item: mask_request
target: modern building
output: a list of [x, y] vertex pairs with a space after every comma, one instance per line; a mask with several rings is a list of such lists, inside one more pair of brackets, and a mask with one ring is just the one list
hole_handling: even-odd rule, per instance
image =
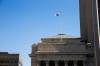
[[19, 54], [10, 54], [7, 52], [0, 52], [0, 66], [22, 66], [22, 61], [20, 59]]
[[[80, 29], [81, 33], [80, 31], [82, 41], [89, 43], [91, 43], [93, 47], [92, 49], [92, 53], [89, 54], [91, 58], [92, 58], [93, 61], [94, 59], [94, 65], [92, 66], [100, 66], [100, 21], [99, 23], [100, 19], [100, 16], [99, 18], [100, 12], [100, 0], [79, 0], [80, 2], [79, 1], [80, 5]], [[91, 57], [92, 54], [94, 56]]]
[[[100, 0], [98, 0], [98, 8], [99, 20], [100, 21]], [[99, 29], [100, 27], [100, 22], [99, 23]]]

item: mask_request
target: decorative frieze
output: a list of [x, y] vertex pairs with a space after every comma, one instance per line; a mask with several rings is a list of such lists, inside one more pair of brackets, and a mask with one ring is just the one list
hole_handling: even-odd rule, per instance
[[85, 55], [37, 55], [37, 60], [84, 60], [87, 59], [83, 56]]

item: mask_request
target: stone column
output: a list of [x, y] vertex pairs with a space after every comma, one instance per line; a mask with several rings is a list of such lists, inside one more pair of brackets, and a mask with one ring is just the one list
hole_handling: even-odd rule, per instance
[[65, 63], [65, 66], [68, 66], [68, 61], [63, 62]]
[[84, 60], [83, 62], [83, 66], [86, 66], [86, 62]]
[[72, 61], [74, 62], [74, 66], [77, 66], [77, 61]]
[[40, 61], [37, 61], [37, 62], [36, 66], [40, 66]]
[[58, 66], [58, 61], [55, 61], [55, 66]]
[[46, 62], [46, 66], [49, 66], [49, 61], [44, 61]]

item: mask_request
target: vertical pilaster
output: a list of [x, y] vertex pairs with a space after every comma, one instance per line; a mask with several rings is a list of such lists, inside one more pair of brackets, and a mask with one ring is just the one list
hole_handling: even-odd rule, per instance
[[68, 66], [68, 61], [65, 61], [65, 66]]
[[32, 57], [31, 60], [31, 66], [37, 66], [37, 61], [35, 57]]
[[86, 62], [84, 60], [83, 62], [83, 66], [86, 66]]
[[40, 66], [40, 61], [37, 61], [37, 62], [36, 66]]
[[58, 61], [55, 61], [55, 66], [58, 66]]
[[74, 65], [75, 66], [77, 66], [77, 61], [73, 61]]
[[44, 61], [46, 62], [46, 66], [49, 66], [49, 61]]

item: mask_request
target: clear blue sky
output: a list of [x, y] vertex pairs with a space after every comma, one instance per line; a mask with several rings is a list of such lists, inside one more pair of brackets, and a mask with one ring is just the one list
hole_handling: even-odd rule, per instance
[[[33, 43], [40, 41], [41, 36], [42, 37], [45, 37], [51, 35], [55, 35], [61, 32], [66, 33], [64, 34], [69, 34], [79, 36], [80, 34], [79, 16], [79, 4], [78, 0], [0, 0], [0, 51], [4, 51], [12, 53], [20, 53], [23, 60], [23, 66], [31, 66], [31, 62], [29, 57], [28, 55], [31, 51], [31, 47]], [[55, 17], [54, 14], [59, 11], [61, 12], [61, 15], [59, 17]]]

